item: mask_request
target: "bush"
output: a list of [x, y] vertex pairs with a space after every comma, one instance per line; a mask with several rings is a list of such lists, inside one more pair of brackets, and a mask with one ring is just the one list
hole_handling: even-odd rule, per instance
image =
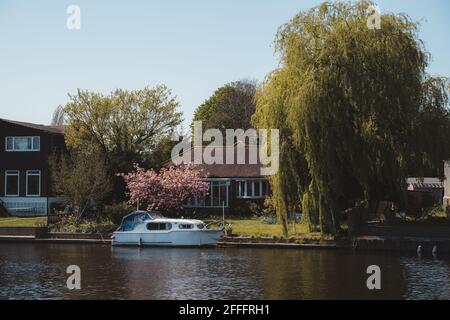
[[273, 206], [272, 205], [270, 198], [266, 198], [263, 204], [259, 202], [252, 201], [248, 201], [242, 202], [238, 205], [235, 207], [234, 212], [241, 216], [258, 216], [256, 217], [270, 216], [275, 215], [275, 210]]
[[52, 232], [79, 233], [84, 233], [105, 234], [114, 232], [117, 228], [117, 224], [113, 223], [110, 219], [106, 218], [91, 219], [85, 218], [78, 223], [77, 222], [76, 216], [72, 214], [66, 215], [58, 222], [49, 226], [49, 230]]
[[64, 212], [65, 209], [67, 205], [66, 203], [55, 202], [50, 204], [50, 210], [51, 214], [56, 214]]
[[110, 233], [116, 230], [118, 226], [121, 222], [122, 218], [134, 210], [134, 208], [125, 202], [115, 204], [107, 205], [103, 207], [92, 208], [81, 220], [77, 220], [76, 214], [61, 214], [56, 217], [59, 218], [54, 220], [58, 222], [51, 223], [49, 227], [51, 231], [56, 232], [79, 233], [95, 233], [99, 234]]
[[251, 215], [261, 216], [262, 214], [262, 208], [258, 203], [254, 202], [248, 202], [248, 209]]
[[266, 224], [277, 224], [277, 219], [276, 215], [272, 214], [270, 215], [263, 216], [260, 218], [261, 222], [262, 222]]
[[131, 205], [126, 202], [122, 202], [116, 204], [106, 205], [103, 210], [103, 217], [110, 220], [118, 226], [121, 222], [123, 217], [127, 215], [133, 211], [134, 209]]

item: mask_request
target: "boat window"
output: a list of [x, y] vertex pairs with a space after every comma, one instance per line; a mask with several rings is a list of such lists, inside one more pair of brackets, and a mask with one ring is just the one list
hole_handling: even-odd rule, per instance
[[121, 225], [118, 230], [119, 231], [129, 231], [134, 230], [135, 227], [139, 224], [149, 219], [153, 219], [150, 213], [142, 211], [137, 211], [130, 214], [123, 218]]
[[147, 229], [151, 231], [165, 230], [169, 230], [172, 228], [172, 224], [170, 223], [148, 223], [147, 225]]
[[151, 231], [159, 230], [159, 224], [157, 223], [148, 223], [147, 225], [147, 229]]
[[180, 224], [179, 227], [179, 229], [192, 229], [193, 227], [193, 225], [191, 224]]
[[197, 228], [199, 229], [203, 229], [204, 228], [204, 224], [197, 224]]

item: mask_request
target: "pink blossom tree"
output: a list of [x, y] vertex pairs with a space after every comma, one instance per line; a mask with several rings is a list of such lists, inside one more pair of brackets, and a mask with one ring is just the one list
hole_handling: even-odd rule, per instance
[[136, 164], [134, 166], [135, 170], [127, 174], [119, 174], [124, 179], [130, 198], [130, 203], [135, 204], [139, 203], [144, 206], [147, 206], [147, 210], [168, 211], [181, 209], [184, 201], [191, 197], [203, 197], [208, 194], [209, 184], [203, 180], [204, 177], [202, 171], [195, 169], [192, 164], [162, 168], [158, 174], [151, 169], [147, 171]]

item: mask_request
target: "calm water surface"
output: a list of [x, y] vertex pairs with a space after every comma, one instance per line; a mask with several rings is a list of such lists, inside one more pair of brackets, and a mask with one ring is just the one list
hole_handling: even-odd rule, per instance
[[[181, 249], [159, 248], [112, 248], [106, 245], [30, 244], [0, 243], [0, 299], [350, 299], [425, 299], [450, 299], [450, 263], [448, 259], [400, 255], [356, 253], [348, 251], [276, 249]], [[375, 292], [366, 289], [366, 267], [373, 264], [379, 265], [382, 272], [382, 290]], [[77, 265], [81, 267], [82, 289], [71, 291], [66, 288], [66, 268], [70, 265]]]

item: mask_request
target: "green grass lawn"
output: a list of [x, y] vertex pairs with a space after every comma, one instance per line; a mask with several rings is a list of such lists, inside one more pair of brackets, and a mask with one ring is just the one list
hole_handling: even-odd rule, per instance
[[34, 227], [39, 226], [46, 225], [47, 221], [47, 217], [32, 217], [28, 218], [24, 217], [0, 217], [0, 227]]
[[[258, 237], [271, 237], [276, 236], [280, 237], [283, 236], [282, 226], [279, 224], [269, 224], [257, 219], [229, 219], [228, 222], [232, 224], [233, 234], [245, 235]], [[300, 224], [296, 224], [294, 231], [294, 226], [290, 225], [290, 235], [297, 236], [308, 233], [305, 226]]]
[[[284, 237], [282, 227], [280, 224], [270, 224], [265, 222], [258, 218], [249, 218], [245, 219], [239, 218], [226, 218], [226, 223], [232, 224], [232, 231], [233, 235], [237, 235], [253, 237]], [[288, 236], [297, 238], [302, 239], [307, 239], [318, 240], [322, 238], [320, 233], [314, 233], [308, 232], [306, 225], [301, 224], [297, 223], [298, 224], [289, 224], [289, 232]], [[216, 219], [211, 220], [219, 220], [222, 218], [216, 217]]]

